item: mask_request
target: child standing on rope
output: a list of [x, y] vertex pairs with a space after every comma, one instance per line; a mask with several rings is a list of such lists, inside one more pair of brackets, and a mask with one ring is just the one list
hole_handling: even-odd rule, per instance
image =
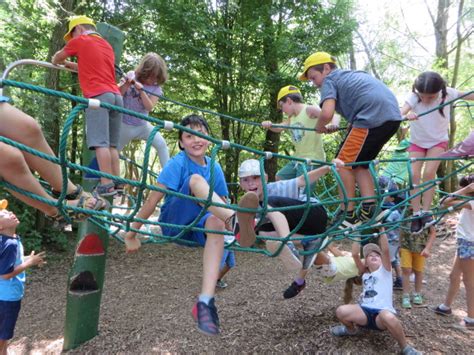
[[[213, 181], [212, 205], [208, 207], [195, 227], [215, 231], [233, 230], [235, 219], [234, 213], [231, 209], [215, 206], [215, 203], [224, 204], [228, 192], [223, 172], [217, 161], [211, 171], [211, 160], [205, 153], [211, 142], [188, 131], [179, 130], [179, 146], [182, 151], [170, 160], [163, 169], [157, 180], [157, 186], [164, 191], [153, 190], [138, 213], [137, 218], [146, 219], [153, 213], [160, 200], [166, 195], [165, 202], [162, 207], [159, 221], [168, 224], [175, 224], [175, 227], [162, 225], [163, 235], [171, 237], [176, 236], [191, 224], [202, 212], [203, 207], [198, 203], [188, 198], [177, 197], [166, 193], [167, 190], [202, 199], [208, 199], [210, 189], [209, 182]], [[193, 309], [193, 315], [198, 324], [198, 328], [207, 335], [215, 335], [219, 334], [219, 320], [214, 299], [215, 290], [224, 248], [224, 235], [210, 232], [190, 231], [185, 232], [181, 239], [194, 242], [204, 247], [202, 289], [197, 302]], [[251, 224], [256, 214], [252, 213], [236, 212], [240, 230], [240, 243], [244, 246], [252, 245], [255, 241], [255, 233]], [[209, 132], [209, 126], [202, 116], [194, 115], [189, 115], [182, 120], [180, 125], [186, 128], [207, 136]], [[130, 231], [124, 236], [127, 251], [132, 252], [140, 249], [140, 241], [136, 237], [136, 232]], [[239, 206], [249, 208], [258, 208], [258, 197], [253, 193], [248, 193], [240, 200]], [[141, 226], [142, 222], [134, 222], [130, 227], [138, 231]]]
[[[321, 94], [321, 109], [315, 130], [319, 133], [328, 133], [326, 126], [333, 118], [335, 111], [344, 117], [349, 123], [349, 132], [340, 147], [336, 157], [346, 163], [364, 162], [374, 160], [384, 145], [397, 131], [402, 120], [396, 98], [393, 94], [383, 83], [364, 72], [338, 69], [336, 65], [336, 59], [328, 53], [322, 52], [316, 52], [305, 60], [303, 73], [298, 79], [311, 81], [314, 85], [320, 88]], [[361, 197], [365, 199], [357, 215], [354, 209], [354, 201], [346, 203], [342, 202], [340, 210], [334, 221], [344, 227], [350, 227], [373, 218], [377, 208], [375, 201], [371, 196], [375, 196], [375, 189], [372, 177], [368, 169], [369, 165], [357, 165], [340, 170], [340, 174], [348, 199], [354, 199], [356, 184], [358, 185]], [[344, 199], [343, 192], [340, 188], [340, 198]], [[341, 220], [345, 213], [346, 219]], [[384, 215], [375, 217], [379, 219]]]
[[[450, 122], [450, 106], [438, 107], [448, 101], [453, 100], [465, 94], [455, 89], [447, 87], [445, 80], [436, 72], [427, 71], [419, 75], [413, 84], [412, 92], [406, 100], [401, 110], [401, 114], [406, 116], [410, 121], [410, 145], [408, 149], [411, 158], [434, 158], [439, 156], [447, 150], [449, 141], [448, 133]], [[435, 189], [434, 185], [432, 188], [426, 189], [420, 196], [418, 188], [411, 189], [413, 214], [414, 219], [411, 224], [411, 233], [420, 233], [423, 229], [433, 225], [435, 221], [430, 211]], [[416, 161], [412, 163], [414, 185], [419, 185], [421, 181], [426, 182], [435, 179], [440, 160], [429, 160], [427, 161]], [[463, 98], [467, 100], [474, 100], [474, 93]], [[434, 111], [427, 114], [422, 114], [430, 110]]]
[[[59, 197], [63, 182], [63, 176], [59, 165], [24, 151], [0, 141], [0, 179], [23, 190], [28, 193], [32, 193], [53, 203], [58, 201], [51, 197], [44, 189], [32, 172], [36, 172], [51, 185], [53, 197]], [[48, 144], [38, 123], [31, 117], [8, 103], [10, 98], [0, 95], [0, 136], [22, 144], [54, 158], [54, 153]], [[83, 192], [82, 187], [74, 185], [71, 181], [67, 180], [66, 194], [65, 199], [68, 206], [85, 208], [93, 210], [100, 210], [107, 207], [107, 202], [100, 198], [95, 198]], [[10, 193], [23, 202], [41, 211], [60, 225], [64, 224], [64, 219], [56, 207], [30, 197], [25, 194], [9, 189]], [[83, 213], [70, 216], [79, 217]]]
[[[114, 52], [110, 44], [97, 33], [93, 20], [85, 16], [75, 16], [70, 19], [68, 31], [64, 37], [67, 45], [52, 57], [52, 64], [62, 64], [78, 71], [80, 86], [84, 97], [97, 99], [105, 103], [122, 107], [123, 103], [121, 94], [115, 80]], [[85, 113], [86, 119], [86, 136], [88, 148], [95, 150], [99, 167], [102, 172], [116, 176], [120, 176], [120, 165], [117, 147], [119, 141], [122, 117], [122, 113], [104, 108], [88, 108]], [[102, 196], [112, 196], [116, 194], [115, 184], [110, 178], [100, 177], [100, 183], [96, 188], [97, 193]], [[77, 57], [78, 63], [66, 61], [68, 57]]]
[[6, 209], [8, 204], [6, 200], [0, 200], [0, 354], [4, 355], [8, 354], [8, 342], [13, 336], [16, 323], [21, 306], [21, 301], [24, 295], [25, 275], [25, 270], [33, 266], [40, 266], [44, 264], [45, 253], [41, 252], [36, 255], [34, 251], [26, 258], [24, 257], [23, 246], [19, 237], [16, 233], [16, 227], [20, 223], [15, 214]]
[[[155, 53], [147, 53], [141, 60], [136, 69], [127, 73], [126, 77], [121, 80], [119, 87], [122, 94], [125, 108], [147, 115], [152, 111], [158, 101], [158, 96], [163, 94], [162, 86], [168, 78], [167, 67], [165, 62], [162, 57]], [[124, 114], [123, 116], [121, 133], [119, 143], [117, 148], [120, 152], [131, 141], [136, 139], [147, 140], [153, 128], [151, 123], [134, 116]], [[153, 139], [152, 145], [157, 151], [162, 168], [166, 164], [169, 159], [169, 152], [166, 142], [158, 131]], [[149, 94], [143, 90], [150, 92], [155, 95]]]
[[400, 321], [396, 316], [396, 312], [393, 306], [392, 295], [392, 276], [388, 242], [386, 234], [382, 233], [379, 238], [379, 245], [372, 243], [366, 244], [363, 249], [364, 263], [360, 260], [359, 252], [353, 252], [353, 257], [355, 262], [358, 266], [359, 270], [366, 270], [362, 277], [363, 283], [363, 291], [360, 298], [360, 303], [356, 305], [352, 304], [339, 306], [336, 311], [336, 316], [343, 324], [331, 328], [331, 334], [338, 337], [356, 335], [359, 331], [358, 327], [362, 327], [374, 330], [388, 330], [395, 339], [402, 350], [402, 354], [409, 354], [411, 355], [422, 354], [408, 344]]
[[467, 307], [467, 315], [459, 326], [463, 329], [474, 330], [474, 174], [461, 178], [460, 183], [461, 189], [447, 196], [441, 204], [445, 207], [454, 206], [462, 211], [456, 231], [457, 237], [457, 250], [450, 276], [450, 281], [449, 288], [444, 303], [440, 304], [434, 311], [441, 315], [448, 315], [452, 314], [451, 306], [460, 288], [461, 277], [465, 286]]
[[[299, 200], [300, 196], [299, 190], [307, 185], [303, 175], [293, 179], [266, 184], [268, 197], [267, 208], [273, 208], [295, 206], [301, 206], [301, 208], [290, 210], [268, 212], [265, 216], [260, 217], [266, 219], [259, 228], [259, 234], [281, 238], [288, 236], [291, 230], [295, 229], [304, 216], [305, 211], [304, 202]], [[297, 296], [306, 286], [305, 278], [317, 255], [315, 251], [321, 247], [324, 238], [320, 238], [312, 240], [305, 240], [301, 242], [305, 251], [312, 252], [304, 256], [302, 263], [286, 243], [280, 252], [279, 257], [289, 271], [298, 271], [298, 275], [289, 287], [283, 293], [284, 298], [288, 299]], [[250, 159], [245, 161], [240, 165], [238, 173], [241, 188], [246, 192], [252, 192], [257, 194], [262, 204], [264, 193], [262, 179], [268, 180], [268, 175], [261, 176], [260, 164], [258, 160]], [[302, 237], [306, 235], [323, 234], [326, 230], [327, 214], [323, 206], [319, 204], [311, 204], [309, 212], [300, 228], [292, 237]], [[314, 183], [316, 180], [330, 171], [329, 165], [311, 171], [307, 174], [310, 184]], [[281, 246], [281, 242], [273, 240], [266, 240], [266, 247], [271, 252], [276, 252]], [[336, 161], [337, 166], [342, 166], [342, 162]]]
[[[320, 111], [319, 107], [307, 105], [303, 103], [303, 98], [299, 89], [300, 88], [290, 85], [280, 89], [277, 98], [277, 105], [288, 118], [280, 124], [295, 127], [289, 130], [295, 149], [293, 156], [299, 158], [323, 161], [327, 160], [324, 152], [322, 138], [320, 134], [314, 131], [304, 130], [304, 128], [309, 128], [314, 129]], [[277, 172], [276, 177], [277, 181], [292, 179], [303, 174], [303, 169], [300, 162], [293, 161], [289, 161], [284, 167]], [[262, 127], [277, 133], [283, 132], [283, 128], [272, 127], [273, 123], [270, 121], [262, 121]], [[309, 165], [308, 170], [313, 170]]]

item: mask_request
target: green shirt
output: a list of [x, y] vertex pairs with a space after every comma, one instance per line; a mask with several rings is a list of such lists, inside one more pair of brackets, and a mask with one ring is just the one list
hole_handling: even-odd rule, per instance
[[[389, 162], [383, 169], [381, 175], [386, 176], [390, 178], [398, 184], [403, 185], [408, 182], [408, 168], [407, 164], [411, 163], [404, 161], [406, 162]], [[409, 158], [409, 153], [406, 151], [402, 152], [394, 151], [390, 158], [391, 159], [405, 159]]]

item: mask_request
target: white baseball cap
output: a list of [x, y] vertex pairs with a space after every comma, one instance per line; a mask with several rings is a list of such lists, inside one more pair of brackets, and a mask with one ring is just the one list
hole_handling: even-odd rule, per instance
[[247, 177], [250, 176], [259, 176], [261, 175], [260, 168], [260, 163], [258, 160], [254, 159], [249, 159], [242, 162], [242, 163], [239, 168], [238, 173], [239, 178]]

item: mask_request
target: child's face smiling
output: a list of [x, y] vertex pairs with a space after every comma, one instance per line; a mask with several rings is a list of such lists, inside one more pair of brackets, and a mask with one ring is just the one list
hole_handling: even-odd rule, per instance
[[240, 187], [246, 192], [255, 192], [259, 198], [260, 196], [261, 198], [263, 189], [262, 183], [262, 180], [259, 175], [251, 175], [253, 176], [248, 176], [240, 178]]
[[[186, 153], [190, 158], [192, 160], [199, 164], [203, 164], [205, 155], [208, 147], [210, 145], [210, 141], [188, 132], [183, 132], [179, 142], [181, 146]], [[190, 128], [205, 135], [208, 135], [208, 133], [204, 127], [200, 125], [191, 127], [189, 124], [186, 128]]]

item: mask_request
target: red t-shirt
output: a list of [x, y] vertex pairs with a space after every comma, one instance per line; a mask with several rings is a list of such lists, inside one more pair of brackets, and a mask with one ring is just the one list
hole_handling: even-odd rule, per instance
[[74, 56], [78, 58], [78, 68], [79, 82], [84, 96], [88, 98], [93, 97], [108, 92], [120, 94], [118, 87], [115, 80], [114, 57], [114, 53], [110, 44], [102, 38], [96, 35], [81, 35], [81, 36], [71, 39], [64, 48], [65, 53], [70, 56]]

